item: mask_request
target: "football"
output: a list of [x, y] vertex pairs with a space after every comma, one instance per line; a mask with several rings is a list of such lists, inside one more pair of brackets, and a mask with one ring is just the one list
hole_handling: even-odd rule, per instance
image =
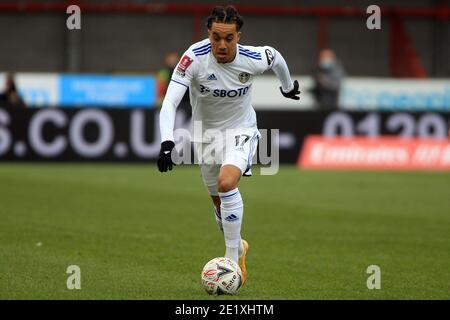
[[215, 295], [219, 295], [223, 294], [232, 295], [236, 294], [242, 286], [242, 273], [239, 265], [229, 258], [222, 257], [218, 257], [207, 262], [202, 271], [201, 278], [204, 289], [208, 294]]

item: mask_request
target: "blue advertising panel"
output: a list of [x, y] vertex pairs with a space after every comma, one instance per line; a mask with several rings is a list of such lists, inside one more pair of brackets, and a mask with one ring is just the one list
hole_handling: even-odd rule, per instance
[[128, 76], [106, 75], [85, 75], [67, 74], [60, 76], [60, 105], [65, 106], [92, 106], [125, 107], [152, 107], [156, 102], [156, 82], [154, 77], [150, 76]]

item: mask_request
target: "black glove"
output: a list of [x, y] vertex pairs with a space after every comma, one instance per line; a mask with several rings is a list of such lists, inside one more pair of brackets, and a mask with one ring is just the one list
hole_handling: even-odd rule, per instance
[[161, 143], [161, 149], [159, 155], [158, 161], [157, 162], [158, 168], [160, 172], [167, 172], [167, 170], [172, 170], [172, 167], [176, 165], [172, 162], [171, 156], [172, 152], [172, 151], [175, 145], [173, 141], [168, 140]]
[[298, 96], [300, 93], [299, 88], [299, 84], [297, 80], [295, 80], [293, 84], [294, 84], [294, 88], [289, 92], [287, 93], [283, 92], [282, 88], [280, 85], [280, 90], [283, 96], [287, 98], [290, 98], [295, 100], [299, 100], [301, 98]]

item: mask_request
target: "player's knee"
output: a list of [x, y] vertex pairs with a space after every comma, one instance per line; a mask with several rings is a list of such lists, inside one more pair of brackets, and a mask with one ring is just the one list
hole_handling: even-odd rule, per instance
[[218, 191], [221, 192], [227, 192], [232, 190], [236, 188], [237, 187], [235, 182], [233, 179], [227, 178], [219, 178], [218, 185]]

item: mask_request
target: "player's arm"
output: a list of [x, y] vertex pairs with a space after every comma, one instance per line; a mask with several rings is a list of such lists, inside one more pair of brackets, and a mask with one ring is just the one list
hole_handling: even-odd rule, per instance
[[160, 172], [165, 172], [168, 170], [172, 170], [174, 164], [172, 161], [172, 152], [175, 146], [173, 133], [176, 113], [176, 110], [182, 99], [194, 76], [192, 63], [194, 61], [187, 51], [183, 56], [175, 69], [165, 95], [161, 109], [160, 117], [161, 148], [157, 164]]
[[265, 54], [269, 69], [272, 69], [279, 80], [281, 84], [280, 89], [281, 92], [284, 97], [289, 98], [296, 100], [299, 100], [300, 98], [299, 84], [297, 80], [292, 81], [288, 67], [286, 62], [280, 52], [273, 48], [269, 47], [265, 47]]
[[161, 148], [157, 164], [160, 172], [165, 172], [168, 170], [172, 170], [173, 164], [171, 156], [175, 145], [173, 133], [176, 113], [176, 110], [184, 95], [187, 89], [185, 85], [174, 81], [170, 81], [160, 112], [160, 118]]

